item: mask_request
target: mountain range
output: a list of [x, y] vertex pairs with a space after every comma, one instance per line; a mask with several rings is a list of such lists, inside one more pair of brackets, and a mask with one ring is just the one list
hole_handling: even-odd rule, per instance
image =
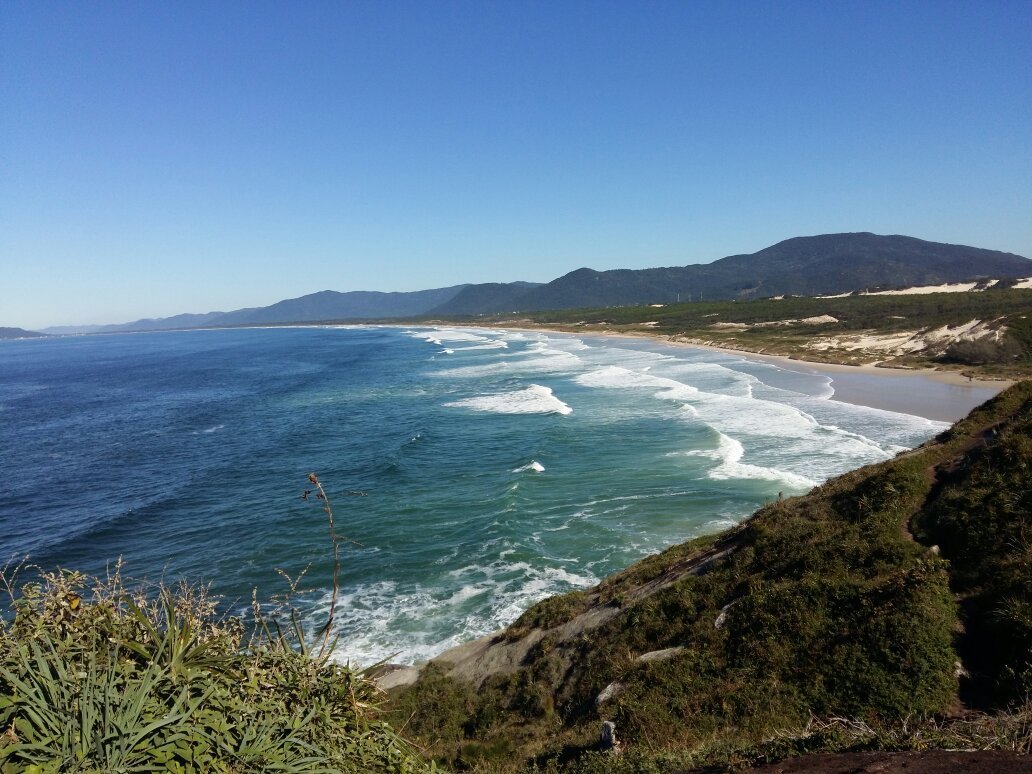
[[13, 327], [0, 327], [0, 339], [13, 339], [36, 338], [45, 337], [46, 334]]
[[465, 316], [701, 300], [749, 299], [787, 295], [809, 296], [848, 293], [866, 290], [1032, 276], [1032, 260], [1014, 254], [967, 246], [937, 243], [899, 235], [886, 236], [863, 232], [790, 238], [752, 254], [729, 256], [707, 264], [633, 270], [629, 269], [599, 271], [583, 267], [544, 284], [531, 282], [464, 284], [413, 292], [338, 291], [326, 290], [262, 307], [142, 320], [116, 325], [53, 327], [44, 331], [53, 334], [157, 330], [181, 328], [305, 322]]

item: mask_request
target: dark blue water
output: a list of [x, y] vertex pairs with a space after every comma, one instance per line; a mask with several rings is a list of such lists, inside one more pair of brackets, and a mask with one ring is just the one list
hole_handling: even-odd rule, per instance
[[367, 661], [400, 652], [399, 660], [417, 660], [506, 624], [537, 598], [590, 583], [663, 546], [734, 523], [780, 492], [799, 493], [817, 481], [916, 444], [944, 427], [941, 423], [829, 401], [828, 380], [711, 353], [557, 335], [368, 327], [259, 329], [157, 333], [2, 342], [0, 357], [0, 554], [99, 574], [121, 556], [130, 576], [209, 581], [230, 607], [246, 605], [255, 586], [262, 600], [285, 589], [279, 569], [294, 577], [308, 567], [302, 602], [317, 611], [327, 606], [331, 563], [325, 515], [317, 503], [301, 500], [308, 472], [317, 472], [330, 494], [340, 531], [353, 540], [344, 550], [340, 656]]

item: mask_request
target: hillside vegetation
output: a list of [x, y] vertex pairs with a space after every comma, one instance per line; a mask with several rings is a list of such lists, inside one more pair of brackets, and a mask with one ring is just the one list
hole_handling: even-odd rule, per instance
[[588, 268], [577, 269], [541, 286], [530, 288], [507, 287], [505, 294], [482, 292], [481, 286], [469, 286], [429, 313], [437, 315], [490, 314], [639, 304], [670, 303], [679, 300], [745, 300], [787, 295], [809, 296], [844, 293], [876, 288], [894, 288], [988, 279], [1032, 277], [1032, 261], [1020, 256], [981, 248], [932, 242], [899, 235], [879, 235], [862, 232], [817, 235], [788, 239], [751, 254], [729, 256], [709, 263], [657, 268], [598, 271]]
[[[393, 717], [418, 743], [451, 767], [515, 772], [530, 764], [586, 771], [672, 771], [677, 766], [742, 763], [816, 750], [993, 746], [1029, 752], [1032, 731], [1032, 557], [1032, 382], [1008, 389], [935, 440], [913, 451], [832, 479], [804, 496], [770, 503], [736, 529], [671, 548], [603, 581], [598, 587], [539, 602], [503, 633], [444, 654], [425, 667], [413, 685], [394, 690]], [[593, 755], [602, 720], [614, 721], [626, 748], [620, 757]]]

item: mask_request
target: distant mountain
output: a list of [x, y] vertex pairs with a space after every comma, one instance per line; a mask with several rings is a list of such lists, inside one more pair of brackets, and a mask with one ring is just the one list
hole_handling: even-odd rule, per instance
[[292, 299], [284, 300], [266, 307], [248, 308], [227, 312], [212, 312], [201, 314], [182, 314], [167, 318], [143, 319], [124, 324], [80, 327], [68, 326], [46, 329], [50, 333], [102, 333], [175, 329], [201, 327], [306, 322], [329, 320], [352, 320], [393, 317], [406, 317], [420, 315], [445, 302], [468, 286], [457, 285], [451, 287], [411, 292], [382, 292], [364, 291], [342, 292], [327, 290]]
[[109, 326], [93, 324], [94, 325], [72, 325], [50, 326], [43, 329], [43, 332], [47, 335], [73, 335], [90, 334], [100, 332]]
[[937, 243], [904, 236], [882, 236], [869, 233], [843, 233], [789, 239], [752, 254], [731, 256], [706, 264], [649, 269], [597, 271], [584, 267], [544, 284], [528, 282], [467, 284], [414, 292], [323, 291], [261, 307], [142, 320], [116, 325], [45, 328], [47, 334], [142, 331], [198, 327], [425, 317], [448, 317], [699, 300], [749, 299], [785, 295], [827, 295], [877, 289], [1032, 276], [1032, 261], [1017, 255], [972, 247]]
[[791, 295], [809, 296], [843, 293], [876, 288], [939, 284], [993, 278], [1032, 276], [1032, 261], [1017, 255], [972, 247], [937, 243], [904, 236], [884, 236], [867, 233], [842, 233], [789, 239], [752, 254], [730, 256], [708, 264], [637, 270], [597, 271], [583, 267], [542, 286], [521, 291], [509, 288], [507, 294], [477, 293], [468, 288], [434, 310], [433, 314], [445, 316], [643, 304], [695, 300], [726, 300]]
[[14, 327], [0, 327], [0, 339], [12, 339], [37, 338], [46, 337], [47, 334]]
[[511, 283], [486, 283], [467, 286], [446, 303], [432, 310], [431, 314], [439, 312], [450, 315], [463, 315], [483, 313], [483, 310], [488, 309], [499, 312], [516, 311], [522, 298], [532, 289], [543, 287], [540, 283], [515, 282]]
[[243, 309], [223, 315], [216, 324], [223, 325], [312, 321], [342, 319], [365, 319], [415, 316], [446, 302], [467, 285], [458, 285], [451, 287], [413, 292], [398, 292], [390, 293], [367, 291], [339, 292], [328, 290], [280, 302], [267, 307], [254, 309]]

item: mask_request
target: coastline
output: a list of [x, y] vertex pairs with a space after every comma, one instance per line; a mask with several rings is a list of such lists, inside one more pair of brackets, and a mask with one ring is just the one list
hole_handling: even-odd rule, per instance
[[905, 369], [870, 365], [847, 365], [816, 362], [782, 356], [766, 355], [739, 350], [673, 341], [668, 341], [672, 345], [692, 347], [730, 354], [745, 359], [769, 363], [785, 370], [823, 375], [829, 377], [834, 393], [831, 400], [918, 416], [932, 420], [954, 422], [963, 418], [974, 408], [1009, 387], [1016, 382], [970, 379], [956, 372], [931, 369]]
[[931, 369], [907, 369], [877, 366], [872, 364], [848, 365], [810, 361], [781, 355], [771, 355], [681, 340], [661, 334], [639, 331], [633, 332], [547, 326], [488, 324], [461, 325], [454, 323], [426, 323], [432, 327], [479, 328], [643, 341], [675, 348], [704, 350], [774, 366], [787, 371], [820, 375], [829, 378], [834, 392], [831, 400], [940, 421], [954, 422], [964, 417], [974, 408], [1012, 385], [1015, 381], [970, 379], [956, 372]]

